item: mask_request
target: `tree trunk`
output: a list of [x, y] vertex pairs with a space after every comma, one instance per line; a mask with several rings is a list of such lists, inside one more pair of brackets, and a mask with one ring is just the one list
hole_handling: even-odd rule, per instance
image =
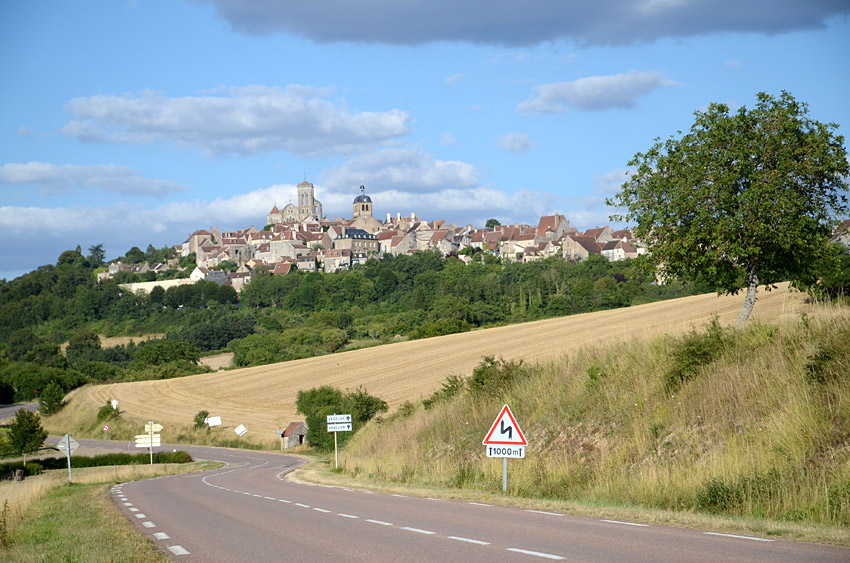
[[745, 299], [736, 321], [736, 326], [743, 327], [748, 319], [750, 315], [756, 300], [756, 295], [758, 283], [758, 276], [756, 270], [751, 270], [747, 276], [747, 290]]

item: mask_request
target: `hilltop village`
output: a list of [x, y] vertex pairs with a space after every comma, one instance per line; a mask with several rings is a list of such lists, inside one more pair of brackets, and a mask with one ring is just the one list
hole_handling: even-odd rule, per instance
[[239, 265], [239, 269], [226, 278], [238, 290], [249, 280], [258, 266], [266, 266], [271, 274], [284, 275], [293, 270], [334, 272], [385, 254], [396, 255], [434, 249], [445, 256], [454, 255], [468, 263], [476, 253], [483, 252], [508, 261], [531, 261], [556, 255], [577, 262], [598, 253], [612, 261], [636, 256], [645, 250], [627, 231], [614, 231], [608, 226], [580, 232], [562, 215], [543, 216], [537, 225], [495, 225], [491, 228], [476, 228], [471, 225], [446, 224], [445, 220], [424, 221], [412, 213], [408, 216], [388, 214], [383, 222], [374, 217], [372, 200], [363, 185], [353, 201], [351, 219], [322, 217], [322, 204], [315, 196], [314, 184], [305, 180], [297, 185], [297, 204], [291, 203], [280, 209], [275, 205], [267, 215], [266, 227], [260, 231], [254, 227], [231, 232], [221, 232], [216, 228], [194, 231], [183, 244], [175, 247], [182, 257], [194, 252], [199, 271], [193, 272], [193, 278], [224, 282], [225, 274], [214, 269], [225, 260]]
[[[280, 210], [275, 204], [267, 216], [263, 230], [252, 227], [235, 231], [221, 231], [217, 228], [194, 231], [182, 244], [174, 246], [178, 256], [185, 257], [194, 253], [197, 266], [188, 279], [131, 284], [134, 290], [148, 291], [157, 285], [165, 287], [204, 280], [231, 284], [238, 292], [253, 276], [257, 267], [265, 267], [272, 275], [286, 275], [294, 269], [309, 272], [321, 271], [329, 273], [365, 263], [369, 258], [433, 250], [445, 256], [454, 255], [468, 264], [480, 253], [498, 257], [503, 261], [529, 262], [557, 255], [575, 263], [597, 253], [611, 261], [635, 257], [645, 252], [645, 246], [626, 230], [614, 230], [608, 226], [579, 231], [561, 214], [541, 217], [537, 225], [518, 224], [476, 228], [471, 225], [446, 224], [445, 220], [423, 221], [413, 213], [408, 216], [388, 214], [383, 222], [374, 217], [372, 200], [363, 185], [353, 201], [351, 219], [323, 217], [321, 202], [315, 198], [314, 184], [304, 181], [297, 185], [297, 204], [290, 203]], [[119, 271], [134, 271], [132, 267], [118, 262], [110, 265], [103, 277], [110, 277]], [[236, 272], [227, 272], [218, 267], [225, 263], [238, 265]]]

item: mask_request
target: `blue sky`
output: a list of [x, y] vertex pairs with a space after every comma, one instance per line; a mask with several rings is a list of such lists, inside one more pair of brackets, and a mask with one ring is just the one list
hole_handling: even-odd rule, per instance
[[838, 132], [846, 137], [850, 126], [850, 5], [847, 1], [607, 0], [584, 2], [569, 0], [400, 0], [287, 2], [271, 0], [0, 1], [0, 233], [0, 278], [10, 279], [56, 259], [63, 250], [103, 243], [110, 259], [132, 248], [180, 244], [197, 228], [263, 227], [269, 209], [294, 200], [296, 184], [307, 178], [329, 217], [351, 217], [352, 201], [364, 183], [380, 220], [387, 212], [482, 226], [487, 218], [535, 224], [541, 215], [561, 212], [579, 229], [610, 224], [604, 198], [616, 192], [632, 156], [660, 138], [691, 127], [694, 112], [718, 101], [734, 108], [753, 105], [758, 91], [778, 95], [783, 89], [809, 105], [811, 118], [839, 124]]

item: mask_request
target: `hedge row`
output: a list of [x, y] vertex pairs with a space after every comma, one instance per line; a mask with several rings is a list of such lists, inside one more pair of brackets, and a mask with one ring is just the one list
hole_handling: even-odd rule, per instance
[[[150, 463], [150, 453], [131, 454], [123, 453], [111, 453], [95, 456], [71, 456], [71, 468], [80, 468], [121, 465], [138, 465]], [[7, 478], [12, 478], [18, 469], [24, 469], [27, 475], [36, 475], [45, 470], [67, 468], [67, 457], [53, 457], [32, 460], [28, 461], [25, 468], [22, 460], [0, 464], [0, 479]], [[153, 457], [153, 463], [186, 463], [194, 461], [191, 455], [183, 450], [175, 452], [154, 452]]]

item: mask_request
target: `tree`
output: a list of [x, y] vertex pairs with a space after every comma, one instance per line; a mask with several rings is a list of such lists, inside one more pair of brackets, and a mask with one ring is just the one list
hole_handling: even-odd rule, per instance
[[39, 410], [46, 415], [51, 415], [60, 411], [65, 405], [64, 399], [65, 393], [61, 386], [55, 381], [51, 381], [44, 389], [39, 396]]
[[485, 224], [485, 228], [489, 229], [493, 229], [496, 225], [497, 226], [501, 225], [500, 221], [494, 218], [491, 218], [487, 220]]
[[838, 215], [847, 210], [847, 199], [841, 192], [847, 189], [848, 160], [843, 137], [835, 134], [836, 124], [823, 124], [808, 117], [808, 107], [785, 92], [777, 99], [765, 93], [757, 94], [757, 104], [751, 109], [743, 107], [732, 115], [725, 104], [711, 104], [705, 112], [697, 111], [692, 129], [679, 139], [657, 140], [646, 153], [637, 153], [629, 163], [634, 169], [618, 194], [606, 202], [627, 211], [611, 217], [614, 221], [636, 222], [635, 234], [648, 242], [650, 263], [659, 267], [659, 273], [667, 278], [684, 275], [713, 284], [720, 293], [736, 294], [744, 286], [747, 294], [737, 320], [739, 326], [745, 323], [754, 305], [758, 284], [771, 285], [790, 278], [804, 285], [815, 282], [832, 256], [827, 243]]
[[104, 266], [105, 262], [105, 252], [103, 243], [99, 243], [99, 244], [88, 247], [88, 262], [94, 267]]
[[9, 429], [9, 442], [13, 452], [27, 452], [40, 448], [48, 435], [47, 431], [42, 428], [39, 415], [37, 413], [28, 411], [22, 408], [18, 410], [12, 423]]

